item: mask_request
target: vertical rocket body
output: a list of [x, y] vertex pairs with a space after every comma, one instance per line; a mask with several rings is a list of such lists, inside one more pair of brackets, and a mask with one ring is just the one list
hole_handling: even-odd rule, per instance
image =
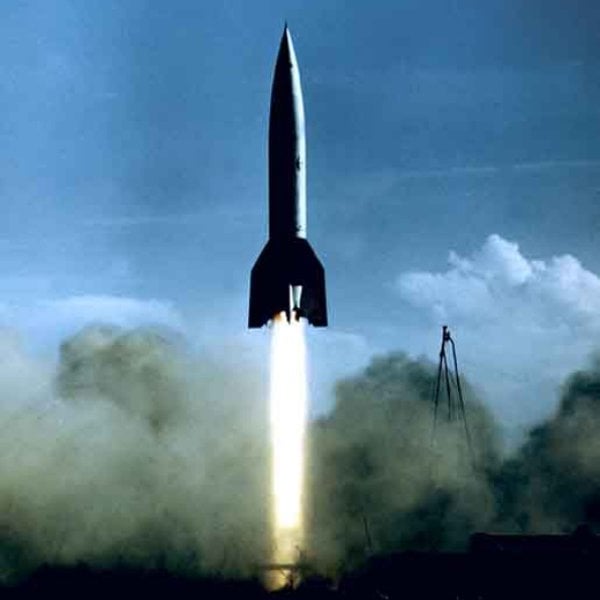
[[271, 240], [276, 239], [297, 237], [306, 238], [306, 148], [304, 107], [298, 66], [289, 31], [286, 26], [282, 39], [276, 64], [272, 88], [269, 125], [269, 236]]
[[274, 73], [270, 105], [268, 158], [269, 166], [269, 240], [252, 269], [250, 287], [249, 328], [261, 327], [279, 313], [286, 312], [288, 319], [304, 317], [315, 326], [327, 326], [327, 319], [324, 269], [306, 238], [307, 205], [306, 200], [306, 149], [304, 107], [298, 65], [290, 33], [286, 25], [282, 38]]

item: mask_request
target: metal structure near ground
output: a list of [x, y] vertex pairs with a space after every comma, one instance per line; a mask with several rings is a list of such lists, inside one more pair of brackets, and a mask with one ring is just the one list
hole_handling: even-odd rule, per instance
[[[447, 404], [447, 421], [449, 422], [461, 420], [463, 424], [465, 433], [468, 450], [473, 461], [473, 455], [471, 438], [466, 416], [464, 400], [460, 380], [455, 343], [450, 333], [448, 326], [444, 325], [442, 329], [442, 340], [440, 350], [434, 398], [434, 413], [433, 420], [432, 443], [435, 438], [435, 433], [437, 424], [440, 405], [440, 397], [443, 381]], [[448, 365], [448, 360], [446, 352], [446, 347], [449, 343], [451, 349], [454, 372], [453, 374]]]

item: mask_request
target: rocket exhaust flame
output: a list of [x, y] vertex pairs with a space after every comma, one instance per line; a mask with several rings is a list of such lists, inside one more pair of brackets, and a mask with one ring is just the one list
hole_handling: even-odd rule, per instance
[[[294, 564], [298, 562], [300, 550], [303, 544], [303, 497], [305, 442], [308, 394], [307, 389], [306, 354], [303, 321], [292, 319], [288, 322], [286, 312], [281, 312], [273, 318], [271, 349], [270, 380], [270, 412], [272, 464], [271, 477], [273, 544], [273, 562], [279, 564]], [[271, 587], [281, 587], [286, 583], [284, 574], [273, 574], [273, 581], [269, 582]]]

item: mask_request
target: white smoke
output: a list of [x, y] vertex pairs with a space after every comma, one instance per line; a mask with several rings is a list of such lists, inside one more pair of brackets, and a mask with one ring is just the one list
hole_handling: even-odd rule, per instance
[[71, 564], [82, 561], [100, 566], [124, 565], [167, 568], [181, 573], [244, 573], [265, 554], [267, 464], [265, 397], [259, 374], [192, 356], [174, 342], [153, 331], [96, 327], [85, 330], [63, 343], [57, 368], [28, 356], [8, 334], [1, 336], [0, 388], [0, 575], [8, 580], [42, 564]]

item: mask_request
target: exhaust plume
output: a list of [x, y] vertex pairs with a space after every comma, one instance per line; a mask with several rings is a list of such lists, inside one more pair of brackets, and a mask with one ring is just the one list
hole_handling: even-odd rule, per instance
[[[273, 564], [297, 564], [304, 545], [303, 517], [305, 450], [304, 444], [306, 429], [308, 395], [307, 390], [306, 355], [303, 323], [294, 319], [288, 322], [284, 312], [273, 319], [270, 374], [270, 412], [272, 465], [271, 478], [273, 521]], [[268, 585], [275, 588], [285, 584], [285, 578], [276, 576]]]

